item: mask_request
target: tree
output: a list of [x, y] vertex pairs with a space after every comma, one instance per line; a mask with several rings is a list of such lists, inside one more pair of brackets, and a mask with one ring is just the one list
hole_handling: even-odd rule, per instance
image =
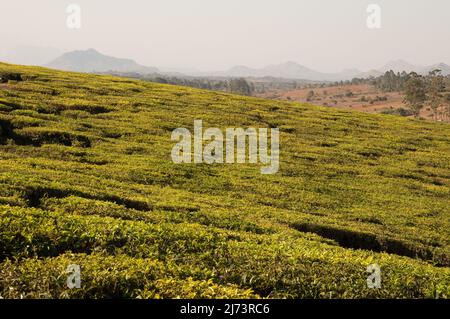
[[409, 79], [406, 81], [405, 85], [404, 100], [405, 102], [411, 110], [415, 117], [418, 118], [420, 114], [421, 109], [422, 109], [427, 98], [426, 91], [426, 85], [423, 77], [414, 72], [412, 72]]
[[309, 101], [310, 101], [314, 98], [315, 94], [313, 90], [311, 90], [307, 93], [306, 100]]
[[228, 85], [229, 91], [233, 93], [250, 96], [253, 93], [254, 89], [244, 78], [236, 78], [238, 79], [233, 79], [229, 80]]
[[429, 73], [429, 82], [428, 87], [429, 105], [433, 112], [433, 116], [436, 121], [438, 118], [438, 111], [443, 101], [442, 93], [445, 89], [444, 77], [441, 74], [441, 70], [435, 69]]
[[447, 93], [445, 100], [446, 105], [446, 109], [445, 112], [448, 120], [449, 119], [450, 121], [450, 93]]

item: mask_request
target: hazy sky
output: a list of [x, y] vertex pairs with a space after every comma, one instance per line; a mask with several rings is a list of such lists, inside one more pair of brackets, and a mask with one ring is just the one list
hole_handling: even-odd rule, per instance
[[[355, 67], [365, 70], [379, 67], [392, 59], [404, 59], [412, 63], [425, 65], [440, 62], [450, 64], [450, 0], [213, 0], [40, 0], [0, 0], [0, 60], [18, 60], [33, 57], [40, 61], [64, 51], [94, 48], [105, 54], [135, 59], [139, 63], [150, 66], [208, 70], [223, 70], [235, 65], [258, 67], [292, 60], [320, 71], [338, 71], [342, 69]], [[81, 29], [73, 30], [66, 27], [66, 8], [71, 2], [81, 6]], [[366, 9], [371, 2], [381, 5], [381, 29], [369, 29], [366, 25], [367, 14]]]

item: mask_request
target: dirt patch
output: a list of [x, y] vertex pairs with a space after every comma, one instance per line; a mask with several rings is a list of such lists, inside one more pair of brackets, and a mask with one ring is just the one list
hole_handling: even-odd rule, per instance
[[[286, 90], [274, 90], [259, 94], [256, 96], [276, 100], [284, 100], [311, 103], [311, 104], [349, 109], [370, 113], [379, 113], [399, 115], [407, 117], [411, 117], [412, 115], [405, 103], [401, 92], [383, 92], [368, 84], [345, 84], [326, 87], [302, 88]], [[432, 111], [428, 107], [424, 107], [421, 112], [420, 116], [427, 119], [433, 119]]]

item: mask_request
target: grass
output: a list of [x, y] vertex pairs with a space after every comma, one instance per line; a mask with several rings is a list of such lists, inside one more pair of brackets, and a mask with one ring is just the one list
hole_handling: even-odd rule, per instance
[[[450, 298], [450, 292], [450, 208], [450, 125], [406, 119], [398, 116], [368, 114], [296, 103], [272, 101], [114, 77], [63, 72], [34, 67], [0, 64], [0, 78], [7, 79], [0, 87], [0, 294], [4, 298], [178, 298]], [[179, 127], [193, 128], [194, 119], [203, 119], [203, 127], [279, 127], [281, 132], [280, 171], [274, 175], [260, 175], [259, 165], [247, 164], [173, 164], [170, 157], [172, 129]], [[82, 289], [67, 289], [65, 270], [69, 264], [80, 264], [82, 271]], [[382, 289], [367, 289], [367, 265], [378, 263], [382, 271]]]

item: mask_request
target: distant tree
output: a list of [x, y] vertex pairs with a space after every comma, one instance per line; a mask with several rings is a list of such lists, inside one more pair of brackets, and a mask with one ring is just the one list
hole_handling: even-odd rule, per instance
[[169, 82], [168, 80], [162, 77], [156, 77], [155, 80], [155, 82], [164, 84], [168, 84]]
[[441, 74], [441, 70], [436, 69], [429, 73], [428, 93], [429, 99], [429, 105], [433, 112], [433, 116], [436, 121], [438, 118], [438, 111], [443, 102], [443, 98], [442, 93], [445, 89], [444, 77]]
[[314, 97], [315, 96], [315, 92], [312, 90], [310, 90], [307, 94], [306, 99], [307, 101], [311, 101]]
[[405, 72], [400, 73], [396, 73], [391, 70], [386, 72], [382, 75], [378, 77], [370, 79], [370, 83], [378, 89], [385, 92], [389, 92], [400, 91], [404, 90], [405, 83], [409, 79], [409, 75]]
[[449, 121], [450, 119], [450, 93], [447, 93], [446, 98], [445, 96], [445, 101], [446, 107], [444, 111], [446, 113], [445, 115]]
[[418, 118], [422, 109], [427, 98], [426, 91], [426, 85], [423, 77], [414, 72], [410, 73], [410, 78], [406, 81], [405, 85], [404, 100], [416, 118]]
[[235, 78], [237, 79], [232, 79], [228, 81], [228, 87], [230, 92], [238, 94], [250, 96], [253, 92], [253, 87], [243, 78]]
[[291, 83], [292, 87], [293, 90], [294, 88], [294, 91], [297, 87], [297, 82], [296, 81], [292, 81], [292, 85]]

